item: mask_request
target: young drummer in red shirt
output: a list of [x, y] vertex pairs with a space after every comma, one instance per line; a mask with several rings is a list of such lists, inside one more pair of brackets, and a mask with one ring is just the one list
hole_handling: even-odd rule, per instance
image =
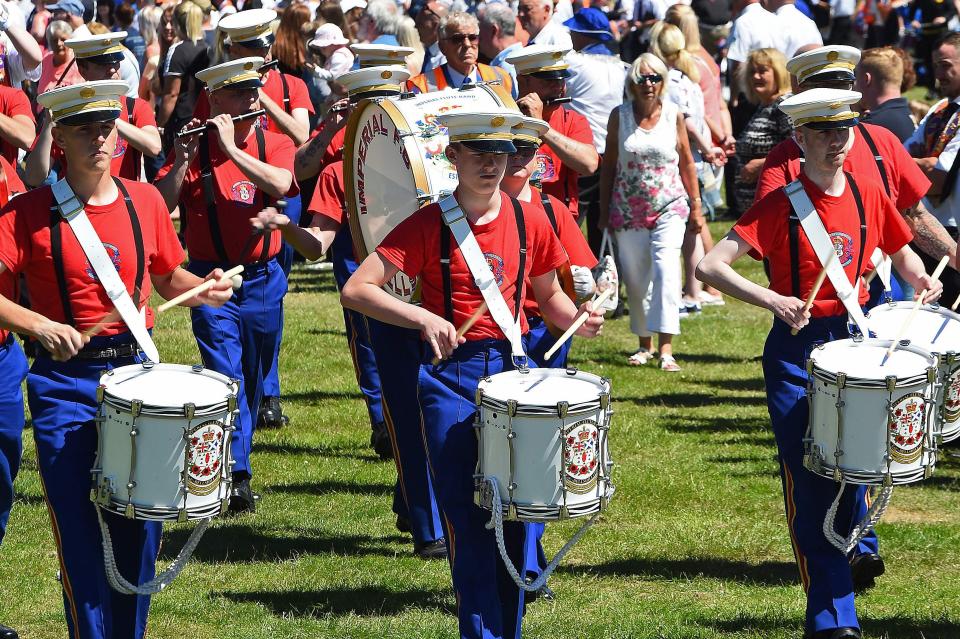
[[[104, 369], [131, 364], [141, 359], [136, 343], [123, 320], [109, 321], [95, 338], [82, 333], [102, 321], [114, 308], [70, 227], [60, 216], [50, 187], [39, 187], [12, 200], [0, 213], [0, 273], [23, 274], [31, 294], [31, 310], [0, 296], [0, 327], [31, 337], [42, 346], [26, 380], [39, 468], [57, 544], [66, 617], [70, 638], [143, 637], [150, 597], [121, 595], [110, 588], [105, 574], [96, 508], [90, 500], [90, 473], [97, 450], [96, 389]], [[38, 101], [52, 112], [54, 140], [69, 160], [70, 172], [66, 180], [85, 208], [86, 216], [110, 254], [127, 291], [132, 292], [137, 307], [144, 306], [153, 286], [164, 298], [173, 298], [204, 280], [180, 268], [184, 255], [161, 197], [153, 186], [110, 176], [109, 170], [117, 136], [116, 120], [127, 85], [119, 81], [103, 81], [60, 88], [41, 95]], [[117, 564], [127, 579], [139, 584], [152, 578], [162, 525], [103, 513], [114, 543]], [[231, 283], [218, 268], [205, 277], [220, 279], [214, 288], [183, 303], [188, 306], [224, 304], [232, 294]], [[146, 328], [153, 326], [153, 313], [146, 308]]]
[[[475, 639], [519, 637], [524, 604], [523, 594], [510, 577], [499, 559], [493, 531], [485, 527], [491, 515], [472, 502], [478, 447], [473, 429], [475, 392], [480, 378], [514, 368], [511, 347], [503, 331], [487, 312], [460, 338], [456, 329], [472, 316], [483, 299], [454, 239], [450, 237], [449, 259], [444, 265], [441, 247], [443, 234], [450, 232], [442, 221], [439, 203], [418, 210], [389, 234], [376, 252], [365, 259], [343, 289], [342, 304], [376, 319], [420, 331], [422, 342], [418, 394], [424, 417], [422, 425], [437, 501], [444, 515], [453, 583], [457, 594], [460, 637]], [[514, 319], [520, 313], [521, 331], [528, 326], [522, 312], [524, 278], [528, 275], [543, 316], [562, 329], [571, 326], [579, 311], [560, 288], [554, 270], [566, 262], [566, 254], [542, 211], [508, 197], [499, 190], [508, 155], [516, 150], [510, 139], [510, 127], [520, 122], [520, 115], [463, 113], [439, 116], [451, 135], [446, 154], [457, 169], [460, 182], [454, 194]], [[422, 306], [406, 304], [380, 288], [399, 271], [422, 280]], [[507, 549], [516, 565], [522, 559], [525, 525], [507, 521], [504, 526]], [[577, 333], [588, 338], [600, 333], [603, 315], [586, 303], [580, 308], [591, 315]], [[444, 292], [444, 278], [449, 282], [449, 297]], [[434, 357], [445, 360], [433, 366]]]
[[[806, 469], [802, 462], [808, 418], [806, 358], [815, 344], [848, 337], [847, 314], [828, 278], [823, 284], [809, 312], [804, 310], [804, 301], [822, 267], [802, 229], [797, 228], [797, 242], [791, 242], [788, 228], [792, 207], [784, 189], [776, 189], [754, 204], [701, 262], [697, 270], [698, 278], [737, 298], [773, 312], [774, 322], [764, 348], [763, 365], [768, 407], [777, 443], [790, 535], [807, 598], [805, 639], [859, 639], [861, 635], [854, 604], [854, 585], [847, 557], [830, 543], [822, 531], [826, 513], [836, 495], [837, 484]], [[943, 285], [927, 276], [920, 258], [907, 246], [913, 235], [877, 180], [845, 174], [842, 167], [853, 142], [851, 127], [857, 123], [857, 115], [848, 107], [860, 99], [858, 92], [830, 89], [813, 89], [788, 98], [779, 106], [794, 120], [794, 137], [806, 157], [799, 179], [835, 245], [838, 259], [849, 281], [859, 285], [859, 305], [866, 303], [869, 294], [860, 281], [873, 250], [878, 247], [892, 257], [895, 268], [918, 290], [929, 290], [926, 301], [937, 300]], [[739, 275], [730, 265], [748, 253], [755, 258], [766, 258], [770, 265], [770, 288], [765, 288]], [[847, 536], [856, 520], [857, 504], [866, 487], [850, 485], [836, 515], [838, 533]]]

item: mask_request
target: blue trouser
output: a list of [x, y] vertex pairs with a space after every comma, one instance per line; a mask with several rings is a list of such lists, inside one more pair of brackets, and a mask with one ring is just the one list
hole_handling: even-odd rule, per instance
[[[846, 316], [814, 319], [795, 336], [791, 336], [789, 326], [780, 320], [775, 320], [764, 347], [763, 366], [769, 411], [778, 448], [788, 526], [804, 589], [807, 595], [806, 628], [817, 631], [841, 627], [859, 627], [855, 610], [853, 588], [848, 558], [827, 540], [822, 529], [826, 513], [837, 494], [839, 484], [810, 472], [803, 465], [803, 440], [808, 426], [809, 407], [806, 392], [807, 376], [804, 362], [817, 344], [848, 337]], [[858, 502], [863, 502], [866, 488], [862, 486], [848, 486], [838, 508], [835, 527], [839, 534], [846, 536], [858, 520]]]
[[[263, 396], [280, 397], [279, 362], [279, 355], [282, 342], [283, 328], [283, 322], [277, 336], [276, 356], [264, 380], [263, 391]], [[295, 251], [291, 245], [284, 241], [281, 245], [281, 249], [276, 258], [285, 275], [289, 278], [293, 263]], [[287, 205], [284, 212], [290, 219], [292, 224], [298, 225], [301, 215], [301, 195], [297, 195], [286, 199]]]
[[[192, 325], [204, 366], [241, 382], [238, 397], [239, 418], [237, 430], [233, 431], [231, 450], [236, 463], [233, 470], [242, 477], [252, 477], [250, 457], [259, 406], [263, 393], [264, 380], [276, 358], [279, 342], [277, 337], [283, 325], [283, 299], [287, 289], [287, 278], [275, 259], [265, 263], [248, 265], [243, 272], [243, 285], [224, 306], [219, 308], [203, 305], [191, 309]], [[187, 267], [189, 271], [202, 277], [216, 267], [225, 268], [222, 264], [192, 260]]]
[[369, 318], [365, 318], [381, 385], [383, 413], [393, 446], [398, 478], [395, 488], [393, 509], [396, 514], [408, 519], [415, 544], [426, 544], [443, 537], [442, 525], [431, 482], [421, 430], [421, 413], [417, 398], [417, 380], [420, 356], [420, 337], [418, 331], [395, 326]]
[[[91, 473], [97, 452], [97, 431], [94, 421], [97, 409], [96, 392], [100, 377], [105, 368], [135, 364], [133, 357], [107, 361], [73, 359], [67, 362], [55, 362], [44, 352], [35, 361], [27, 378], [28, 400], [32, 418], [39, 470], [59, 556], [65, 613], [71, 639], [141, 638], [145, 633], [151, 597], [124, 595], [111, 590], [105, 575], [101, 536], [94, 504], [90, 501]], [[162, 531], [161, 523], [127, 519], [108, 513], [102, 513], [109, 528], [120, 573], [129, 581], [139, 584], [154, 578]], [[130, 334], [113, 337], [94, 337], [89, 347], [101, 349], [131, 341]]]
[[[885, 300], [883, 284], [879, 277], [874, 277], [869, 286], [869, 292], [870, 296], [866, 306], [867, 309], [873, 308]], [[900, 284], [896, 277], [891, 274], [891, 287], [890, 296], [893, 301], [902, 301], [906, 299], [903, 294]]]
[[[370, 341], [364, 316], [349, 309], [344, 309], [344, 320], [347, 338], [359, 387], [364, 398], [372, 425], [384, 423], [381, 393], [381, 383], [376, 361]], [[358, 265], [354, 258], [353, 244], [348, 224], [344, 223], [338, 232], [330, 249], [334, 275], [338, 289], [341, 290]]]
[[[523, 594], [506, 571], [499, 554], [493, 531], [485, 528], [492, 514], [474, 504], [474, 474], [478, 457], [477, 440], [473, 426], [476, 411], [475, 394], [480, 378], [513, 368], [508, 344], [504, 341], [485, 340], [478, 342], [468, 342], [458, 347], [450, 358], [436, 366], [432, 365], [433, 352], [428, 346], [421, 345], [418, 397], [423, 416], [422, 427], [435, 493], [443, 516], [453, 583], [457, 599], [460, 636], [466, 639], [520, 638], [523, 609]], [[525, 524], [504, 521], [504, 535], [509, 556], [515, 565], [521, 565], [525, 541]]]
[[2, 543], [14, 498], [14, 482], [19, 469], [22, 453], [22, 433], [24, 425], [23, 398], [21, 384], [27, 373], [27, 361], [22, 349], [11, 333], [0, 347], [0, 422], [0, 543]]

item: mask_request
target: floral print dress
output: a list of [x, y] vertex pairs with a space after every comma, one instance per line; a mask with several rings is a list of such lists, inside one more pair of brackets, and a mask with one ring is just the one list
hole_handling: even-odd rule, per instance
[[632, 102], [626, 102], [619, 107], [619, 157], [610, 208], [609, 226], [613, 230], [654, 228], [662, 216], [676, 215], [685, 220], [689, 214], [689, 205], [679, 171], [679, 155], [677, 151], [677, 106], [670, 101], [664, 100], [658, 123], [650, 131], [638, 126], [634, 118]]

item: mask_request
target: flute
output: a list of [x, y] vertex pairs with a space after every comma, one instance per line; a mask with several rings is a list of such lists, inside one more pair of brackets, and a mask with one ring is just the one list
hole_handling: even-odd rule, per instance
[[258, 68], [258, 73], [262, 74], [272, 69], [277, 68], [279, 64], [279, 60], [275, 59], [262, 65]]
[[[203, 133], [210, 124], [209, 123], [198, 127], [184, 130], [175, 135], [177, 139]], [[258, 117], [265, 114], [265, 109], [260, 109], [238, 116], [232, 117], [231, 120], [235, 123]]]
[[572, 101], [572, 97], [564, 96], [565, 97], [560, 97], [548, 99], [545, 103], [545, 106], [550, 106], [569, 103]]

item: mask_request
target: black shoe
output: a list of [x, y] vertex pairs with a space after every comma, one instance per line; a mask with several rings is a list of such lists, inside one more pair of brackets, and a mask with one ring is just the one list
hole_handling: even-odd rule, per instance
[[805, 632], [804, 639], [862, 639], [861, 631], [857, 628], [849, 627], [830, 629], [814, 632]]
[[14, 629], [0, 623], [0, 639], [18, 639], [19, 637], [18, 633]]
[[885, 570], [885, 565], [881, 555], [874, 553], [865, 553], [854, 556], [850, 561], [851, 576], [855, 593], [861, 592], [874, 586], [876, 578], [884, 574]]
[[399, 532], [404, 533], [412, 533], [412, 529], [409, 520], [405, 517], [397, 515], [396, 522], [395, 526]]
[[286, 423], [285, 418], [282, 412], [282, 408], [278, 397], [274, 396], [264, 396], [261, 402], [258, 415], [257, 428], [280, 428]]
[[393, 449], [388, 430], [385, 422], [379, 422], [373, 425], [370, 440], [370, 444], [381, 460], [388, 460], [393, 458]]
[[423, 544], [414, 543], [414, 553], [419, 557], [426, 560], [431, 559], [439, 559], [447, 557], [447, 547], [444, 537], [435, 541]]
[[231, 494], [228, 511], [233, 514], [255, 513], [256, 509], [256, 501], [258, 496], [254, 494], [250, 486], [250, 480], [246, 478], [238, 480], [235, 480], [231, 491]]

